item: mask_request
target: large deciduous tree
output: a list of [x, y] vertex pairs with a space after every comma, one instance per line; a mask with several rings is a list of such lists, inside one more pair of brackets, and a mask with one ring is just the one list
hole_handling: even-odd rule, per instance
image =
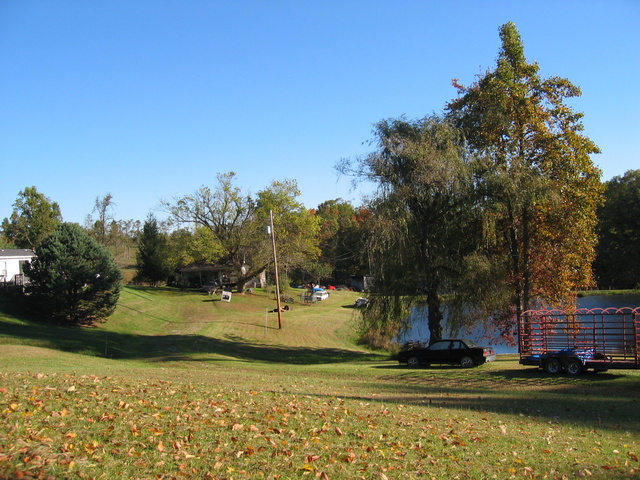
[[203, 264], [217, 262], [222, 256], [225, 250], [214, 236], [210, 229], [201, 226], [194, 229], [196, 230], [182, 228], [172, 231], [168, 238], [169, 263], [174, 271], [186, 265], [198, 263]]
[[495, 70], [486, 73], [467, 88], [454, 81], [460, 95], [447, 105], [451, 120], [464, 132], [470, 147], [487, 160], [479, 174], [478, 186], [491, 204], [486, 213], [494, 227], [488, 238], [493, 242], [494, 259], [508, 266], [505, 287], [511, 291], [509, 304], [517, 315], [532, 306], [534, 300], [557, 304], [571, 297], [573, 288], [592, 284], [591, 265], [594, 258], [596, 217], [595, 212], [601, 196], [600, 171], [593, 165], [590, 155], [599, 151], [596, 145], [582, 133], [581, 113], [575, 112], [565, 103], [565, 99], [581, 95], [580, 89], [566, 79], [557, 77], [542, 79], [539, 74], [539, 65], [526, 61], [522, 40], [514, 24], [510, 22], [500, 28], [501, 46]]
[[112, 314], [115, 309], [120, 294], [122, 274], [107, 249], [94, 240], [78, 224], [62, 223], [36, 248], [34, 260], [27, 268], [27, 274], [30, 279], [28, 290], [32, 302], [42, 314], [56, 321], [74, 324], [90, 323], [97, 320], [103, 320]]
[[254, 247], [254, 226], [252, 222], [255, 215], [255, 201], [248, 195], [243, 194], [240, 188], [234, 186], [235, 172], [217, 175], [218, 185], [214, 190], [207, 186], [202, 186], [192, 194], [176, 198], [173, 202], [163, 201], [163, 207], [170, 215], [171, 221], [179, 225], [191, 225], [194, 231], [199, 227], [203, 227], [209, 230], [212, 235], [211, 239], [222, 249], [218, 262], [231, 265], [238, 276], [243, 276], [243, 267], [250, 256], [250, 252]]
[[2, 221], [2, 232], [7, 241], [19, 248], [36, 248], [47, 237], [51, 234], [62, 220], [59, 205], [38, 191], [36, 186], [26, 188], [18, 194], [11, 216]]
[[278, 250], [282, 256], [281, 261], [293, 264], [301, 261], [309, 254], [317, 254], [313, 240], [316, 234], [315, 224], [310, 214], [297, 200], [300, 193], [294, 181], [273, 182], [270, 187], [258, 193], [256, 199], [242, 193], [241, 189], [233, 185], [235, 173], [218, 174], [218, 185], [214, 190], [204, 185], [193, 194], [177, 198], [172, 202], [163, 202], [164, 208], [170, 215], [172, 221], [178, 224], [191, 224], [194, 228], [201, 227], [208, 229], [213, 234], [211, 238], [221, 250], [218, 262], [232, 265], [238, 278], [238, 288], [242, 291], [246, 282], [264, 270], [272, 259], [270, 238], [265, 232], [269, 216], [269, 210], [273, 210], [275, 227], [279, 239]]
[[600, 288], [638, 288], [640, 284], [640, 170], [629, 170], [622, 176], [617, 176], [605, 183], [605, 201], [598, 211], [598, 220], [599, 242], [597, 249], [597, 259], [595, 263], [595, 271]]
[[[257, 193], [256, 207], [254, 245], [252, 260], [253, 271], [248, 271], [246, 277], [250, 278], [266, 268], [273, 260], [272, 250], [264, 247], [270, 244], [268, 237], [264, 234], [265, 228], [269, 224], [270, 212], [273, 213], [274, 232], [277, 248], [277, 255], [279, 264], [285, 266], [287, 271], [292, 268], [304, 266], [316, 261], [319, 254], [318, 241], [318, 219], [298, 199], [300, 193], [296, 181], [292, 180], [274, 181], [266, 188]], [[262, 241], [257, 240], [262, 237]]]

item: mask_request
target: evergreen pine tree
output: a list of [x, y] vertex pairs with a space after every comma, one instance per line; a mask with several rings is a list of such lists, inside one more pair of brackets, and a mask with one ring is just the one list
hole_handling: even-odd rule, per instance
[[137, 277], [139, 280], [148, 281], [154, 286], [167, 280], [169, 273], [167, 243], [166, 237], [160, 232], [157, 220], [150, 214], [144, 224], [142, 234], [139, 241], [137, 256]]
[[53, 320], [76, 324], [85, 323], [105, 319], [112, 314], [118, 301], [121, 287], [122, 274], [108, 250], [93, 239], [79, 225], [71, 223], [62, 223], [42, 243], [35, 251], [36, 255], [31, 265], [27, 266], [26, 272], [30, 280], [28, 291], [33, 305]]

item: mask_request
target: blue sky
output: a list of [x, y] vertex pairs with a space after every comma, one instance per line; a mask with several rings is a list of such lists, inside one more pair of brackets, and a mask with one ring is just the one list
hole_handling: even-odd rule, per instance
[[220, 1], [188, 0], [0, 0], [0, 219], [9, 216], [19, 191], [30, 185], [60, 204], [65, 221], [81, 222], [91, 212], [96, 198], [112, 193], [115, 218], [144, 220], [161, 200], [186, 195], [203, 185], [215, 186], [217, 173], [235, 171], [237, 187], [253, 195], [275, 180], [296, 179], [302, 194], [299, 199], [310, 209], [323, 201], [340, 197], [359, 206], [362, 190], [352, 190], [349, 178], [338, 178], [333, 166], [342, 159], [368, 153], [374, 122], [403, 115], [415, 119], [439, 111], [456, 95], [451, 79], [470, 84], [480, 72], [493, 68], [500, 45], [498, 28], [509, 20], [517, 23], [528, 60], [539, 62], [542, 76], [564, 76], [582, 88], [584, 94], [570, 104], [584, 114], [585, 133], [603, 149], [594, 159], [606, 180], [640, 166], [640, 87], [640, 4], [637, 0], [567, 1], [254, 0]]

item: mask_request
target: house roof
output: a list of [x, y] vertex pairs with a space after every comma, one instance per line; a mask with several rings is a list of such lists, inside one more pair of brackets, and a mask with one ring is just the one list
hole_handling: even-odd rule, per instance
[[31, 258], [36, 254], [30, 249], [0, 249], [0, 258], [8, 258], [27, 257]]
[[218, 271], [229, 270], [233, 268], [228, 265], [205, 264], [199, 263], [201, 264], [191, 264], [183, 267], [178, 270], [182, 273], [193, 272]]

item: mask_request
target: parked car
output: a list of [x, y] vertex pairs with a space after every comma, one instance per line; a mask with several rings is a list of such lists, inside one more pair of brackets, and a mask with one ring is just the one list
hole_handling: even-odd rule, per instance
[[368, 306], [368, 298], [358, 297], [354, 303], [354, 307], [359, 308]]
[[313, 291], [312, 298], [313, 296], [313, 301], [321, 301], [326, 299], [329, 298], [329, 294], [326, 290], [319, 288], [314, 288]]
[[329, 291], [328, 293], [325, 289], [318, 287], [313, 287], [311, 290], [311, 301], [314, 302], [320, 302], [329, 298]]
[[398, 359], [400, 364], [406, 364], [410, 367], [427, 366], [434, 364], [454, 364], [467, 368], [497, 360], [494, 350], [489, 347], [483, 347], [468, 339], [443, 339], [426, 346], [412, 342], [398, 354]]

